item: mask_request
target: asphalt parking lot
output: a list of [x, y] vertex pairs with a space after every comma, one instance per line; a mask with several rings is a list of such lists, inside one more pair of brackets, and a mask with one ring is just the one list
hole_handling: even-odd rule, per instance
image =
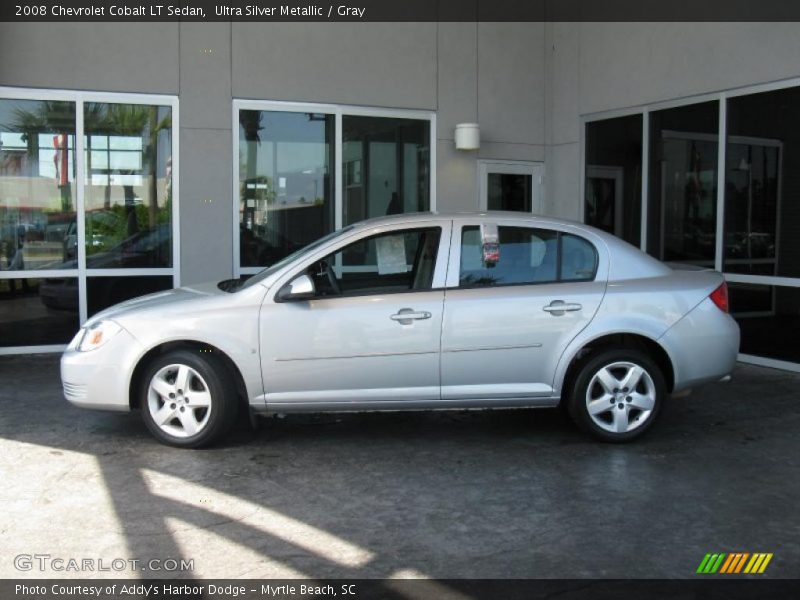
[[61, 398], [57, 355], [0, 357], [0, 577], [90, 577], [155, 575], [129, 563], [121, 572], [40, 570], [18, 571], [13, 558], [21, 554], [83, 559], [191, 560], [193, 569], [159, 572], [158, 576], [199, 577], [339, 577], [534, 578], [576, 577], [627, 578], [691, 577], [706, 552], [774, 552], [768, 577], [800, 576], [800, 401], [800, 375], [740, 365], [731, 383], [704, 388], [688, 398], [671, 399], [655, 428], [640, 442], [623, 446], [600, 444], [580, 434], [558, 410], [483, 411], [292, 416], [269, 420], [256, 432], [240, 427], [225, 446], [201, 451], [178, 450], [159, 445], [148, 434], [138, 415], [79, 411]]

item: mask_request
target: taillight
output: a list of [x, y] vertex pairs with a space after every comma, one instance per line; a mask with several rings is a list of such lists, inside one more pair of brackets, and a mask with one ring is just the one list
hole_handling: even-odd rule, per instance
[[724, 282], [710, 294], [709, 297], [719, 309], [726, 313], [729, 313], [729, 304], [727, 284], [728, 283]]

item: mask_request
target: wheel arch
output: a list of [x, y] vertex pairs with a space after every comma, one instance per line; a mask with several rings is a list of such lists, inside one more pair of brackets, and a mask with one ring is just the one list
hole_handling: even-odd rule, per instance
[[660, 368], [664, 377], [668, 393], [672, 392], [675, 384], [675, 366], [666, 349], [653, 338], [641, 333], [621, 331], [603, 334], [582, 343], [577, 349], [573, 351], [568, 361], [564, 361], [563, 374], [560, 387], [562, 401], [564, 397], [564, 392], [570, 389], [583, 363], [598, 351], [613, 348], [628, 348], [635, 349], [645, 352]]
[[142, 377], [148, 365], [157, 357], [174, 350], [188, 350], [203, 353], [211, 353], [221, 361], [235, 382], [237, 395], [241, 407], [246, 409], [250, 406], [246, 384], [240, 369], [227, 353], [215, 346], [206, 342], [188, 339], [182, 339], [164, 342], [153, 347], [141, 355], [132, 372], [129, 384], [128, 395], [128, 405], [131, 410], [138, 408], [137, 402], [139, 387], [142, 383]]

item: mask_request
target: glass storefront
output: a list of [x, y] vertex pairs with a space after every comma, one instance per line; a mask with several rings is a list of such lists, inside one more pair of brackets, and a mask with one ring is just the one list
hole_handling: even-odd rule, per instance
[[[715, 100], [607, 119], [586, 122], [586, 222], [611, 230], [606, 222], [598, 220], [588, 201], [596, 195], [596, 182], [592, 180], [591, 165], [619, 163], [615, 148], [621, 144], [623, 128], [619, 120], [635, 118], [649, 128], [649, 146], [638, 164], [647, 166], [647, 239], [638, 243], [660, 260], [684, 262], [721, 269], [729, 282], [731, 313], [742, 329], [742, 358], [776, 366], [798, 367], [800, 356], [788, 333], [800, 327], [800, 239], [795, 234], [800, 224], [800, 186], [793, 175], [800, 163], [800, 87], [766, 91], [740, 92]], [[719, 123], [720, 102], [724, 102], [725, 123]], [[724, 156], [724, 169], [719, 164], [721, 152]], [[725, 139], [724, 149], [719, 146], [719, 139]], [[717, 216], [723, 206], [725, 214]]]
[[612, 233], [636, 246], [640, 245], [641, 233], [642, 144], [642, 114], [628, 116], [587, 123], [586, 130], [586, 176], [584, 214], [586, 223]]
[[430, 162], [430, 122], [421, 120], [344, 115], [343, 120], [343, 146], [342, 151], [344, 186], [343, 224], [349, 224], [373, 217], [430, 210], [429, 166]]
[[800, 87], [735, 97], [728, 100], [728, 112], [725, 203], [725, 242], [724, 267], [726, 272], [782, 277], [800, 277], [800, 238], [796, 235], [800, 228], [800, 182], [795, 175], [800, 167]]
[[3, 270], [26, 271], [54, 268], [76, 268], [77, 264], [63, 266], [69, 251], [68, 235], [76, 220], [75, 153], [76, 107], [74, 102], [0, 99], [0, 266]]
[[239, 220], [241, 266], [250, 267], [269, 266], [301, 247], [334, 230], [334, 194], [332, 173], [334, 141], [334, 116], [329, 114], [246, 110], [239, 111]]
[[165, 106], [99, 103], [86, 103], [84, 107], [85, 185], [85, 244], [88, 268], [139, 268], [168, 267], [172, 266], [171, 179], [172, 141], [171, 107]]
[[67, 344], [79, 329], [78, 303], [78, 286], [76, 277], [51, 279], [41, 278], [0, 279], [0, 347], [17, 347]]
[[237, 155], [238, 234], [239, 258], [235, 268], [239, 273], [250, 274], [274, 263], [301, 247], [342, 226], [371, 217], [431, 210], [431, 118], [349, 114], [347, 109], [335, 107], [319, 110], [315, 107], [271, 108], [268, 103], [246, 103], [236, 111], [239, 127]]
[[719, 106], [716, 101], [650, 112], [650, 145], [648, 227], [648, 252], [661, 260], [686, 262], [708, 267], [714, 267], [716, 234], [717, 177], [718, 144], [717, 139]]
[[[172, 117], [174, 98], [161, 103], [146, 102], [135, 95], [111, 95], [120, 102], [94, 102], [91, 93], [57, 93], [50, 99], [32, 99], [20, 94], [0, 96], [0, 352], [5, 348], [63, 345], [69, 341], [84, 320], [101, 308], [150, 291], [148, 279], [158, 279], [157, 290], [173, 287], [172, 163], [173, 159]], [[77, 160], [78, 140], [83, 144], [83, 160]], [[78, 131], [77, 111], [82, 111], [82, 130]], [[99, 278], [117, 285], [94, 285]], [[98, 270], [114, 277], [92, 277]]]

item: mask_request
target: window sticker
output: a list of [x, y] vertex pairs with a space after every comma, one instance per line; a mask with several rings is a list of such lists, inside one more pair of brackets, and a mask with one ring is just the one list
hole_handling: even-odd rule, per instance
[[383, 236], [376, 239], [376, 244], [378, 268], [379, 275], [403, 273], [408, 271], [406, 260], [405, 237], [402, 235], [393, 235], [391, 236]]

